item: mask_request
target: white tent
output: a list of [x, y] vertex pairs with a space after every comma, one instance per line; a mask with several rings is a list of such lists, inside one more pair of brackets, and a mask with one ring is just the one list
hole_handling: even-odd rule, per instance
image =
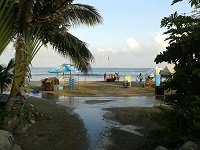
[[160, 70], [160, 75], [163, 76], [167, 76], [171, 75], [175, 73], [174, 66], [170, 65], [168, 65], [162, 70]]

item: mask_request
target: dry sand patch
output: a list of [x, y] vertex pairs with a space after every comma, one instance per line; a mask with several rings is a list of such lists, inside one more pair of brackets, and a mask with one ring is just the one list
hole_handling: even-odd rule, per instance
[[[123, 86], [123, 82], [121, 81], [117, 82], [113, 82], [95, 81], [88, 81], [86, 82], [82, 81], [78, 83], [78, 88], [72, 89], [65, 88], [61, 91], [41, 91], [40, 89], [41, 92], [58, 94], [66, 96], [75, 96], [79, 97], [86, 96], [107, 96], [120, 97], [120, 96], [124, 97], [137, 96], [141, 95], [143, 96], [147, 96], [151, 95], [151, 96], [155, 94], [155, 88], [144, 88], [143, 85], [145, 83], [140, 83], [132, 80], [131, 87], [125, 88]], [[33, 87], [28, 86], [27, 89], [27, 91], [31, 92], [34, 88], [42, 89], [39, 81], [33, 81], [30, 83], [32, 86]], [[60, 83], [61, 85], [63, 84], [61, 83]]]

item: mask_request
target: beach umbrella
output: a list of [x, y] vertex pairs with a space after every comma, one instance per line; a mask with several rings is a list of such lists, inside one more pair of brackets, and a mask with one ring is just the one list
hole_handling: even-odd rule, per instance
[[80, 72], [78, 68], [71, 64], [65, 64], [70, 71], [75, 73], [76, 71], [77, 73]]
[[[70, 64], [64, 64], [66, 63], [62, 64], [61, 65], [54, 68], [50, 70], [47, 71], [50, 73], [57, 73], [57, 77], [58, 75], [58, 73], [63, 73], [64, 83], [65, 85], [66, 80], [66, 76], [64, 76], [64, 73], [70, 73], [69, 79], [70, 78], [71, 80], [71, 73], [74, 72], [72, 73], [79, 72], [78, 67], [77, 69], [74, 65]], [[78, 85], [79, 83], [79, 78], [78, 80]]]
[[50, 70], [47, 71], [50, 73], [60, 73], [71, 72], [72, 70], [66, 65], [68, 64], [63, 64]]

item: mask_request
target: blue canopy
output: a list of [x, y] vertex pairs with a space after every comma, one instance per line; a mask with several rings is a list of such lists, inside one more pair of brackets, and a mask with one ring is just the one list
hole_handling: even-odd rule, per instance
[[71, 72], [75, 72], [79, 70], [76, 68], [71, 64], [65, 64], [65, 63], [57, 67], [47, 71], [50, 73], [58, 73]]

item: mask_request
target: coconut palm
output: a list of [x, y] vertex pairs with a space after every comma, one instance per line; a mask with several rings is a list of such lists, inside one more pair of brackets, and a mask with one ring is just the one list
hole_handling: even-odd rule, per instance
[[11, 59], [6, 67], [2, 65], [0, 65], [0, 92], [2, 95], [3, 91], [3, 90], [7, 89], [12, 82], [13, 78], [13, 73], [14, 63], [14, 59]]
[[[8, 0], [3, 0], [4, 2], [1, 7], [8, 7], [12, 6], [12, 9], [10, 10], [10, 14], [5, 17], [15, 19], [13, 24], [10, 28], [8, 24], [4, 23], [5, 27], [13, 29], [9, 37], [2, 37], [6, 39], [5, 41], [11, 41], [12, 38], [15, 42], [15, 48], [16, 52], [15, 59], [14, 78], [11, 90], [10, 98], [6, 104], [5, 110], [11, 110], [16, 94], [17, 95], [21, 96], [22, 103], [25, 99], [24, 94], [24, 89], [23, 89], [26, 77], [30, 77], [29, 70], [29, 66], [32, 60], [37, 53], [40, 49], [42, 45], [50, 44], [53, 48], [56, 51], [62, 56], [67, 58], [71, 58], [72, 62], [85, 73], [91, 68], [90, 64], [94, 59], [94, 58], [88, 49], [87, 44], [69, 33], [68, 31], [70, 27], [75, 27], [83, 24], [91, 26], [102, 23], [102, 19], [100, 15], [94, 7], [88, 5], [76, 4], [72, 4], [72, 0], [61, 0], [57, 1], [41, 0], [19, 0], [15, 2], [15, 0], [9, 0], [10, 3], [7, 3]], [[5, 42], [3, 44], [5, 45], [9, 42]], [[6, 12], [0, 11], [1, 14]], [[0, 14], [1, 18], [4, 15]]]

